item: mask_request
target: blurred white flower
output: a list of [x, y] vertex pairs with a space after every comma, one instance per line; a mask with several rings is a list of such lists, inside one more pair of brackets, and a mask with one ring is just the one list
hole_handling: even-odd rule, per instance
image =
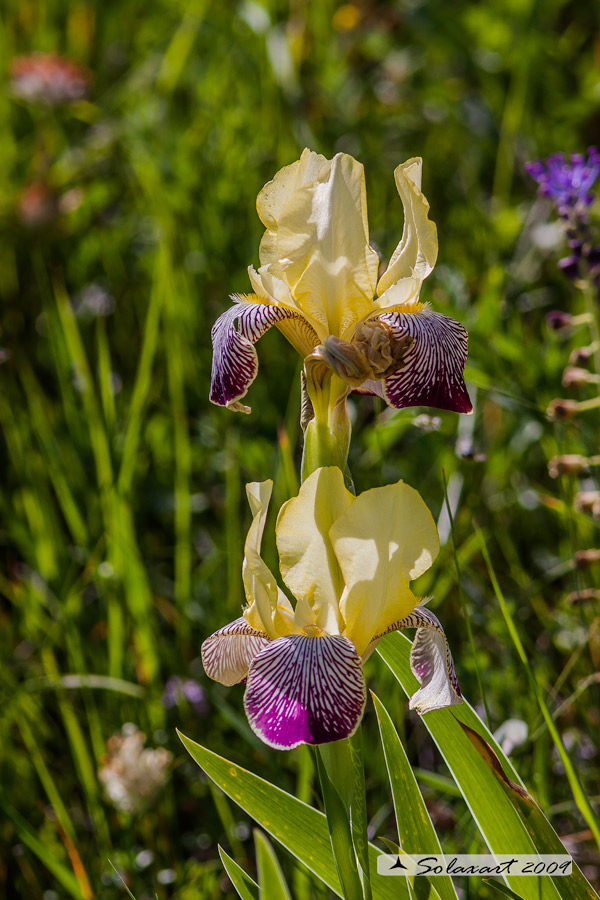
[[117, 809], [130, 813], [143, 803], [149, 801], [164, 782], [166, 777], [166, 770], [172, 759], [172, 753], [164, 748], [152, 749], [144, 747], [146, 738], [145, 734], [132, 725], [125, 725], [120, 733], [114, 735], [107, 741], [107, 751], [98, 774], [108, 799]]
[[503, 751], [506, 755], [510, 755], [515, 748], [525, 743], [528, 737], [529, 731], [527, 723], [518, 719], [509, 719], [502, 723], [494, 734], [494, 738], [500, 745]]

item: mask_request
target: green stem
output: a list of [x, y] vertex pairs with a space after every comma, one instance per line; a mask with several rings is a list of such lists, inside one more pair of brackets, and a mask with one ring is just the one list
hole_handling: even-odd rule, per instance
[[593, 294], [591, 285], [588, 283], [584, 292], [590, 333], [594, 350], [594, 367], [597, 376], [600, 376], [600, 325], [598, 319], [598, 312], [597, 301]]
[[345, 472], [347, 482], [352, 482], [347, 469], [347, 462], [351, 432], [351, 426], [346, 401], [347, 385], [333, 373], [329, 373], [322, 381], [318, 381], [307, 374], [306, 387], [312, 406], [314, 415], [305, 429], [301, 474], [303, 482], [317, 468], [327, 466], [336, 466]]
[[366, 805], [362, 748], [362, 739], [360, 731], [352, 738], [317, 746], [317, 764], [334, 857], [344, 897], [348, 900], [371, 900], [371, 893], [368, 863], [368, 847]]

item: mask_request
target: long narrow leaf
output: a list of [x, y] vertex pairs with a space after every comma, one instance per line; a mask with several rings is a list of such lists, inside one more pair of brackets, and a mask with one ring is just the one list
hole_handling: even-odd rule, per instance
[[70, 870], [60, 861], [44, 841], [40, 840], [23, 817], [4, 800], [0, 794], [0, 806], [7, 818], [11, 820], [23, 844], [31, 850], [52, 874], [68, 894], [77, 900], [82, 900], [83, 894], [77, 880]]
[[[349, 808], [333, 780], [335, 775], [328, 772], [319, 751], [317, 757], [317, 764], [333, 853], [339, 878], [346, 900], [362, 900], [363, 895], [352, 838], [349, 816]], [[325, 751], [330, 750], [337, 741], [330, 745], [325, 745]]]
[[[180, 738], [192, 757], [210, 778], [259, 824], [333, 891], [343, 897], [335, 867], [325, 815], [250, 772], [205, 748], [179, 733]], [[383, 851], [370, 844], [369, 849], [373, 894], [374, 900], [407, 900], [408, 894], [405, 883], [401, 880], [377, 875], [377, 858]]]
[[[466, 703], [451, 709], [436, 710], [424, 716], [423, 720], [444, 758], [491, 852], [508, 853], [545, 853], [566, 852], [554, 830], [524, 788], [514, 768], [474, 710]], [[588, 900], [597, 896], [577, 866], [573, 863], [573, 875], [559, 878], [508, 877], [509, 886], [526, 900]], [[418, 686], [409, 666], [410, 640], [396, 632], [382, 642], [378, 651], [407, 694], [411, 695]], [[496, 763], [482, 752], [485, 744], [491, 750]], [[474, 743], [473, 734], [480, 737], [479, 747]]]
[[482, 553], [495, 594], [510, 635], [526, 673], [531, 688], [535, 696], [548, 729], [560, 757], [562, 763], [577, 806], [592, 832], [600, 849], [600, 823], [584, 791], [549, 710], [527, 656], [508, 606], [506, 602], [495, 574], [483, 535], [477, 529]]
[[259, 900], [258, 886], [248, 874], [219, 846], [218, 850], [221, 860], [229, 878], [231, 881], [241, 900]]
[[261, 830], [255, 829], [254, 833], [259, 883], [259, 894], [260, 900], [292, 900], [282, 871], [272, 846]]
[[[392, 794], [400, 844], [404, 852], [435, 854], [443, 852], [408, 759], [389, 714], [380, 700], [372, 693], [375, 706]], [[439, 876], [431, 886], [432, 894], [444, 900], [457, 900], [457, 895], [450, 876]]]

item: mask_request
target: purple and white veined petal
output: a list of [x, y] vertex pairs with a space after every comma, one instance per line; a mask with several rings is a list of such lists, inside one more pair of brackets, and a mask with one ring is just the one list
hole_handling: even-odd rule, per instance
[[233, 295], [234, 305], [224, 312], [215, 322], [212, 331], [213, 354], [210, 397], [211, 402], [237, 411], [250, 412], [250, 408], [245, 406], [239, 402], [246, 394], [258, 371], [258, 361], [254, 343], [272, 326], [288, 318], [302, 318], [299, 314], [293, 310], [265, 303], [255, 303], [248, 300], [241, 295]]
[[366, 700], [366, 689], [360, 660], [351, 641], [340, 635], [317, 637], [290, 635], [271, 642], [254, 660], [250, 668], [244, 699], [246, 714], [253, 731], [268, 745], [276, 749], [291, 749], [303, 743], [318, 744], [339, 740], [351, 736], [361, 720]]
[[379, 384], [366, 382], [363, 386], [382, 396], [389, 405], [397, 409], [420, 405], [466, 413], [472, 412], [472, 405], [464, 383], [464, 371], [468, 347], [468, 333], [462, 325], [449, 317], [424, 308], [413, 313], [389, 312], [377, 317], [391, 327], [394, 338], [410, 336], [414, 342], [405, 355], [402, 367]]
[[254, 659], [268, 644], [269, 640], [265, 635], [249, 626], [244, 618], [240, 617], [222, 628], [204, 641], [201, 648], [202, 661], [206, 673], [210, 678], [230, 687], [244, 680], [247, 676], [249, 667]]
[[[421, 714], [440, 708], [461, 704], [463, 700], [448, 643], [441, 624], [433, 612], [419, 605], [410, 615], [387, 629], [385, 633], [406, 628], [417, 628], [410, 654], [410, 664], [411, 670], [421, 686], [409, 700], [409, 707]], [[367, 654], [373, 649], [375, 644], [383, 635], [378, 635], [367, 650]]]

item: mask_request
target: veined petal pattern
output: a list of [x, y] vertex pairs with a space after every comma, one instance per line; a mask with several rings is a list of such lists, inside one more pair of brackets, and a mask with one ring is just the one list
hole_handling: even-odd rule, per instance
[[236, 295], [232, 298], [236, 302], [218, 318], [212, 329], [213, 355], [210, 398], [211, 402], [236, 410], [249, 413], [250, 409], [239, 402], [246, 394], [258, 371], [258, 361], [254, 344], [270, 327], [290, 318], [302, 319], [301, 315], [295, 310], [262, 302], [254, 302], [245, 296]]
[[378, 385], [367, 381], [364, 386], [383, 396], [390, 406], [398, 409], [420, 405], [466, 413], [472, 412], [472, 406], [464, 381], [464, 371], [468, 348], [468, 335], [466, 329], [454, 319], [432, 311], [425, 307], [416, 312], [393, 312], [381, 314], [378, 318], [389, 325], [396, 339], [406, 336], [413, 338], [413, 343], [406, 353], [402, 367]]
[[410, 654], [410, 664], [411, 670], [421, 686], [409, 700], [409, 708], [413, 709], [421, 715], [430, 711], [462, 703], [463, 699], [458, 682], [450, 649], [441, 623], [434, 614], [423, 606], [418, 606], [413, 612], [402, 620], [392, 625], [379, 635], [375, 640], [390, 632], [407, 628], [417, 628]]
[[351, 641], [339, 635], [320, 637], [292, 635], [274, 640], [257, 655], [250, 668], [244, 699], [245, 711], [252, 729], [268, 745], [276, 749], [291, 749], [303, 743], [319, 744], [343, 739], [352, 735], [360, 722], [366, 701], [366, 691], [361, 662]]
[[201, 649], [202, 662], [206, 673], [210, 678], [230, 687], [244, 680], [247, 676], [250, 665], [255, 657], [269, 642], [266, 636], [260, 632], [250, 627], [244, 618], [240, 617], [217, 631], [203, 642]]

